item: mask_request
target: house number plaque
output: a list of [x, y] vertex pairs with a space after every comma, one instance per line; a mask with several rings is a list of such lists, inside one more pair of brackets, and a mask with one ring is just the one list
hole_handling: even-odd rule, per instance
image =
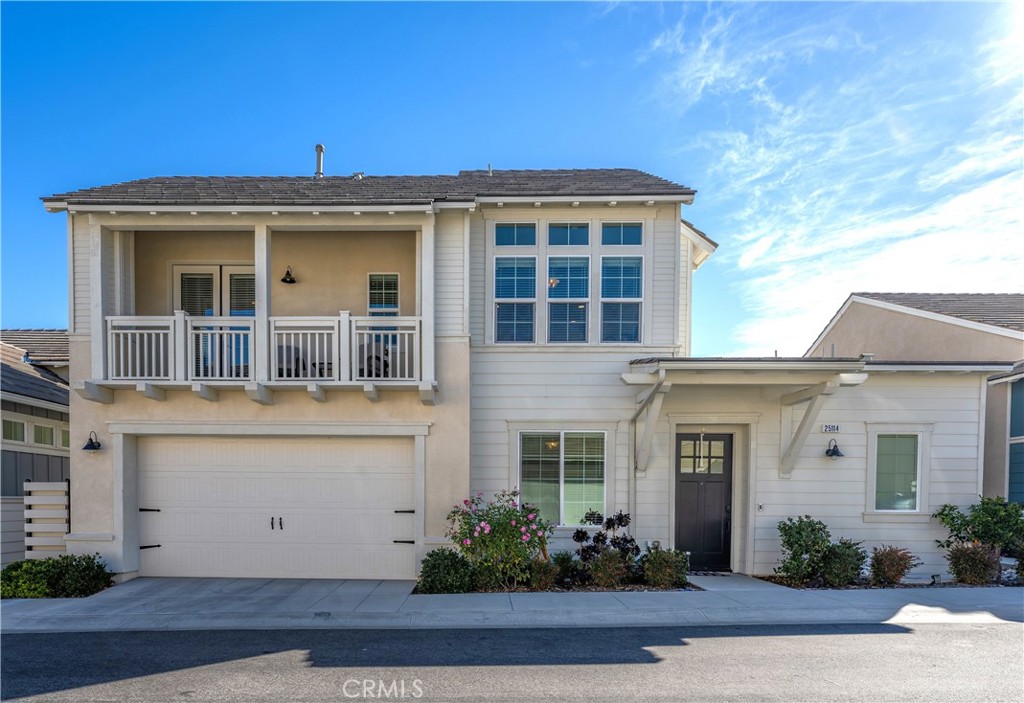
[[837, 433], [841, 432], [839, 424], [822, 424], [822, 433]]

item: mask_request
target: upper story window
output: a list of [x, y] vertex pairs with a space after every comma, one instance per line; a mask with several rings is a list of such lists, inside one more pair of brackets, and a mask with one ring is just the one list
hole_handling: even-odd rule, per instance
[[587, 339], [587, 330], [589, 290], [589, 257], [550, 257], [548, 263], [548, 297], [549, 301], [548, 310], [548, 341], [552, 343], [585, 343]]
[[2, 436], [3, 440], [21, 442], [25, 442], [25, 423], [17, 421], [4, 419], [2, 422]]
[[532, 246], [536, 245], [536, 225], [533, 223], [499, 223], [495, 225], [495, 246]]
[[395, 273], [369, 274], [368, 283], [368, 315], [373, 316], [387, 317], [399, 315], [400, 304], [399, 291], [399, 274]]
[[50, 426], [40, 425], [35, 425], [33, 439], [35, 444], [50, 446], [54, 446], [54, 428]]
[[553, 223], [548, 225], [548, 246], [585, 246], [589, 245], [589, 224], [585, 223]]
[[607, 246], [614, 246], [618, 245], [627, 246], [638, 246], [642, 244], [642, 223], [637, 222], [627, 223], [602, 223], [602, 245]]
[[536, 287], [536, 257], [495, 257], [495, 342], [507, 342], [532, 343], [535, 338], [534, 330]]
[[641, 308], [643, 272], [643, 261], [641, 257], [602, 257], [601, 278], [601, 341], [605, 343], [636, 343], [640, 341], [641, 321]]

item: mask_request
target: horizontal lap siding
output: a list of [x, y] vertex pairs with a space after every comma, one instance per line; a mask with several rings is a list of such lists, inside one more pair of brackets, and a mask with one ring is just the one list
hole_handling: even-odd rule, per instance
[[435, 329], [438, 336], [465, 334], [464, 323], [464, 302], [466, 298], [464, 283], [463, 214], [438, 215], [435, 236], [436, 241], [435, 272]]
[[484, 339], [484, 312], [487, 301], [487, 292], [485, 288], [485, 224], [483, 216], [478, 212], [471, 215], [470, 225], [470, 332], [474, 344], [482, 344]]
[[678, 309], [682, 307], [681, 300], [677, 309], [679, 258], [679, 224], [677, 218], [660, 218], [654, 221], [655, 237], [653, 245], [653, 261], [648, 263], [652, 270], [651, 280], [654, 289], [646, 293], [645, 300], [648, 305], [653, 305], [652, 315], [651, 344], [662, 345], [675, 345], [678, 340]]
[[90, 299], [90, 275], [89, 271], [90, 257], [90, 249], [89, 232], [85, 216], [72, 216], [74, 224], [72, 236], [73, 274], [73, 288], [72, 292], [73, 308], [71, 314], [72, 333], [85, 334], [89, 333], [90, 319], [89, 313]]

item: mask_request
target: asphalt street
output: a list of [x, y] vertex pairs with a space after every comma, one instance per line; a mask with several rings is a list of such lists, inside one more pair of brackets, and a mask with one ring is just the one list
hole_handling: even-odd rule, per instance
[[1004, 624], [762, 626], [604, 629], [201, 631], [6, 635], [2, 636], [2, 700], [67, 701], [230, 701], [261, 702], [375, 700], [472, 701], [836, 701], [1019, 702], [1024, 699], [1024, 626]]

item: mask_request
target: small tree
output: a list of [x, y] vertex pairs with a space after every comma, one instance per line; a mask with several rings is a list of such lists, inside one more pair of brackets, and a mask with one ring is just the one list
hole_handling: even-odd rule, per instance
[[[996, 560], [1003, 550], [1024, 541], [1024, 512], [1019, 504], [1010, 503], [1003, 497], [988, 498], [982, 496], [980, 502], [969, 507], [966, 514], [953, 504], [944, 504], [934, 515], [949, 531], [949, 539], [936, 541], [938, 546], [948, 550], [956, 544], [969, 543], [976, 543], [984, 545], [994, 551]], [[997, 582], [1001, 582], [1001, 568], [996, 573]]]

